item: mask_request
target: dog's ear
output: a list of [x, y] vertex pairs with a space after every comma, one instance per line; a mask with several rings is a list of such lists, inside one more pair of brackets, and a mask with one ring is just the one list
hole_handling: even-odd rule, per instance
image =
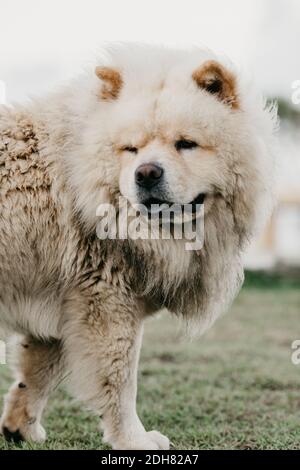
[[211, 60], [206, 62], [193, 72], [192, 77], [198, 87], [217, 97], [220, 100], [231, 107], [237, 109], [239, 106], [237, 91], [236, 79], [234, 75], [222, 65], [215, 61]]
[[97, 66], [95, 69], [95, 73], [97, 77], [101, 80], [101, 88], [99, 94], [99, 98], [103, 100], [112, 100], [116, 99], [119, 95], [123, 82], [121, 74], [118, 70], [110, 67]]

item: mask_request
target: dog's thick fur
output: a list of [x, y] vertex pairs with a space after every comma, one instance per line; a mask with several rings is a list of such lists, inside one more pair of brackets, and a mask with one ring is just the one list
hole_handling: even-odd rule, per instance
[[[237, 74], [210, 53], [196, 48], [189, 51], [129, 45], [110, 48], [98, 64], [95, 74], [89, 73], [62, 90], [28, 105], [2, 108], [0, 118], [0, 286], [0, 326], [23, 335], [17, 347], [19, 357], [15, 383], [6, 397], [1, 423], [2, 432], [7, 439], [41, 441], [46, 437], [40, 421], [48, 395], [63, 376], [68, 375], [73, 393], [102, 418], [105, 440], [118, 449], [168, 449], [168, 439], [156, 431], [146, 432], [136, 413], [136, 376], [144, 318], [162, 308], [181, 315], [200, 332], [208, 327], [231, 302], [242, 283], [243, 273], [240, 257], [244, 245], [257, 228], [270, 201], [270, 176], [272, 171], [275, 113], [265, 109], [263, 103]], [[185, 251], [185, 240], [99, 240], [96, 235], [96, 208], [102, 201], [114, 204], [121, 193], [133, 204], [137, 197], [132, 176], [138, 165], [153, 159], [164, 166], [171, 200], [182, 203], [190, 201], [199, 193], [205, 193], [205, 239], [203, 248], [199, 252]], [[197, 149], [178, 154], [173, 142], [182, 136], [199, 142]], [[128, 151], [127, 146], [134, 146], [139, 153]]]

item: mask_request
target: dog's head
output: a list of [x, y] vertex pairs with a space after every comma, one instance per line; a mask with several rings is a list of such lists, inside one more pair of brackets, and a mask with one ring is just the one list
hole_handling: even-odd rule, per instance
[[[127, 108], [128, 116], [115, 127], [114, 146], [120, 160], [120, 175], [119, 180], [120, 192], [132, 203], [144, 203], [150, 210], [153, 203], [182, 204], [195, 203], [224, 188], [224, 173], [227, 169], [219, 155], [220, 138], [221, 130], [230, 117], [231, 110], [238, 109], [238, 98], [235, 77], [217, 62], [208, 60], [194, 69], [185, 70], [185, 77], [181, 71], [169, 70], [164, 78], [158, 76], [158, 82], [148, 90], [146, 82], [145, 89], [130, 97], [124, 96], [123, 105], [120, 91], [119, 105]], [[104, 69], [98, 68], [97, 73], [101, 78]], [[118, 83], [120, 87], [122, 82], [120, 73]]]
[[196, 49], [189, 51], [177, 51], [155, 47], [120, 47], [113, 49], [106, 64], [97, 66], [90, 108], [82, 132], [82, 145], [72, 164], [74, 179], [78, 180], [78, 200], [87, 223], [93, 227], [97, 204], [113, 200], [117, 195], [123, 195], [131, 204], [143, 203], [151, 210], [152, 203], [185, 204], [205, 201], [206, 215], [221, 199], [234, 214], [236, 228], [243, 237], [251, 231], [257, 218], [258, 206], [262, 206], [260, 198], [266, 189], [270, 171], [268, 166], [270, 150], [269, 145], [273, 127], [272, 118], [263, 108], [263, 104], [243, 85], [232, 68], [223, 64], [209, 52]]

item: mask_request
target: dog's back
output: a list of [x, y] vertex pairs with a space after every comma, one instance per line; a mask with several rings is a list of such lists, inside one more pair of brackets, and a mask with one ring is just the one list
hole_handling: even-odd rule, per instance
[[[67, 278], [68, 264], [72, 259], [72, 250], [69, 240], [74, 240], [75, 228], [71, 222], [70, 213], [67, 208], [66, 194], [53, 189], [53, 184], [58, 186], [58, 175], [54, 163], [42, 153], [47, 137], [47, 132], [41, 121], [35, 121], [34, 115], [29, 111], [19, 111], [2, 108], [0, 115], [0, 286], [1, 293], [0, 323], [19, 331], [30, 329], [34, 333], [40, 336], [57, 336], [57, 314], [60, 309], [61, 295], [64, 289], [63, 280]], [[64, 262], [67, 253], [69, 258], [67, 263]]]

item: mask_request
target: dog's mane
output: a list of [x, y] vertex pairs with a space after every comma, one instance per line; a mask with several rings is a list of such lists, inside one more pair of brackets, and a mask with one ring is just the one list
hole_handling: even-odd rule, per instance
[[109, 273], [124, 290], [128, 285], [128, 292], [134, 292], [138, 298], [145, 299], [156, 309], [166, 308], [185, 320], [189, 334], [198, 334], [205, 330], [215, 321], [217, 317], [227, 309], [237, 293], [243, 281], [243, 271], [240, 254], [244, 242], [235, 221], [232, 209], [224, 200], [219, 200], [212, 214], [208, 216], [205, 222], [205, 236], [203, 248], [199, 251], [185, 252], [183, 243], [179, 244], [174, 240], [156, 240], [155, 242], [147, 240], [98, 240], [98, 253], [101, 253], [103, 273]]
[[[208, 216], [205, 225], [205, 236], [203, 248], [196, 252], [191, 252], [189, 258], [187, 253], [177, 253], [178, 258], [186, 256], [189, 260], [188, 265], [180, 269], [176, 269], [177, 260], [171, 258], [169, 266], [162, 267], [165, 261], [161, 252], [157, 252], [155, 248], [149, 251], [142, 250], [146, 240], [138, 246], [134, 243], [129, 244], [130, 255], [128, 260], [133, 268], [132, 279], [135, 291], [149, 297], [161, 307], [165, 307], [185, 320], [190, 334], [200, 333], [209, 327], [221, 313], [225, 312], [237, 293], [243, 281], [243, 270], [241, 260], [241, 241], [235, 225], [231, 209], [224, 203], [217, 207], [212, 217]], [[161, 240], [160, 243], [174, 243], [174, 240]], [[182, 245], [178, 250], [185, 250]]]

